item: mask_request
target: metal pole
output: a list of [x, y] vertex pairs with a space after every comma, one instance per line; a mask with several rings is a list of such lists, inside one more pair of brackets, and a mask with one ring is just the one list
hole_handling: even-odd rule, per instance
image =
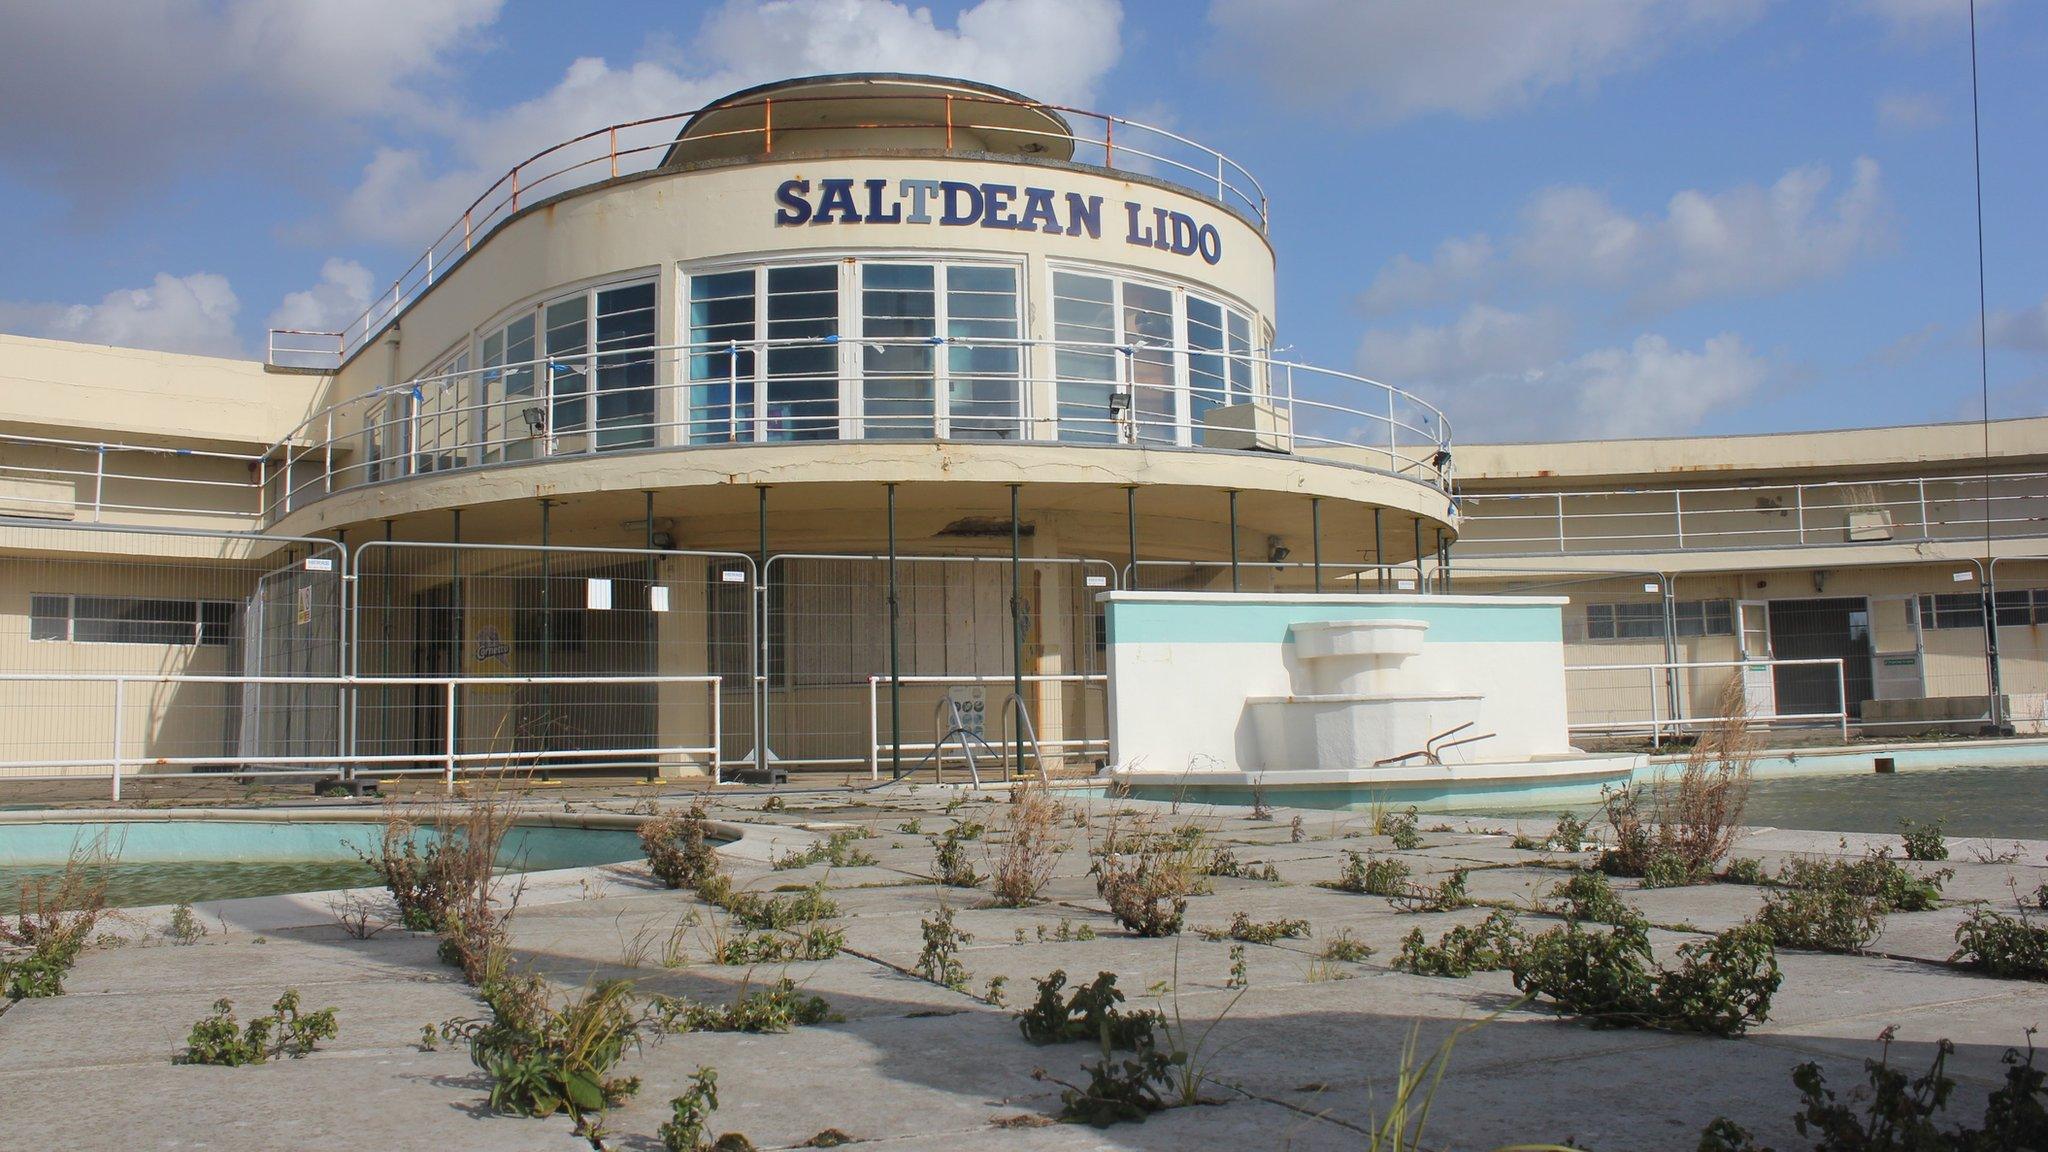
[[[540, 607], [542, 628], [541, 659], [541, 677], [551, 676], [552, 639], [553, 625], [551, 606], [550, 540], [551, 500], [542, 499], [540, 525]], [[547, 735], [550, 719], [552, 684], [542, 683], [541, 688], [541, 704], [539, 715], [541, 731], [539, 743], [542, 753], [550, 750]]]
[[1128, 559], [1128, 585], [1131, 590], [1136, 590], [1139, 586], [1137, 513], [1136, 504], [1136, 486], [1128, 486], [1126, 489], [1127, 501]]
[[754, 725], [755, 769], [765, 772], [767, 768], [768, 693], [765, 681], [768, 602], [767, 576], [768, 566], [768, 486], [757, 486], [757, 558], [754, 619], [755, 643], [751, 646], [751, 668], [750, 685], [754, 701]]
[[1985, 566], [1982, 595], [1988, 699], [1988, 722], [1986, 735], [2003, 735], [2005, 727], [2002, 696], [2002, 674], [1996, 617], [1995, 561]]
[[1230, 563], [1233, 594], [1241, 590], [1238, 549], [1238, 534], [1237, 511], [1238, 493], [1235, 489], [1228, 492], [1229, 506], [1229, 529]]
[[114, 683], [114, 700], [113, 711], [111, 800], [118, 803], [121, 799], [122, 737], [122, 720], [125, 680], [117, 677]]
[[1427, 589], [1424, 579], [1424, 573], [1421, 548], [1421, 528], [1419, 515], [1411, 521], [1413, 533], [1413, 541], [1416, 575], [1415, 588], [1418, 594], [1426, 593]]
[[452, 793], [456, 781], [457, 748], [455, 722], [459, 713], [457, 699], [457, 682], [452, 678], [446, 685], [446, 735], [444, 751], [444, 790]]
[[1015, 774], [1023, 773], [1024, 725], [1023, 676], [1021, 664], [1025, 630], [1021, 594], [1021, 572], [1020, 485], [1012, 484], [1010, 488], [1011, 570], [1010, 606], [1012, 621], [1012, 677], [1014, 698], [1012, 720], [1014, 727]]
[[[452, 509], [451, 587], [454, 624], [452, 639], [454, 647], [454, 658], [451, 664], [451, 672], [459, 676], [464, 674], [464, 656], [467, 650], [464, 641], [466, 622], [466, 599], [462, 561], [462, 509]], [[447, 726], [448, 738], [459, 743], [459, 725], [460, 713], [458, 709], [450, 715]]]
[[1683, 711], [1676, 665], [1678, 661], [1675, 624], [1675, 598], [1674, 581], [1671, 575], [1660, 573], [1658, 577], [1662, 596], [1663, 624], [1667, 662], [1672, 665], [1667, 674], [1668, 709], [1673, 719], [1682, 719]]
[[1314, 592], [1321, 593], [1323, 589], [1322, 576], [1322, 550], [1320, 512], [1320, 497], [1312, 497], [1310, 501], [1311, 505], [1312, 537], [1312, 557]]
[[1447, 594], [1449, 590], [1449, 583], [1444, 561], [1445, 555], [1444, 536], [1441, 528], [1436, 528], [1435, 533], [1434, 559], [1436, 564], [1436, 583], [1438, 592]]
[[1378, 591], [1383, 594], [1387, 591], [1387, 569], [1384, 563], [1382, 521], [1382, 509], [1375, 507], [1373, 513], [1374, 561]]
[[[887, 484], [886, 489], [887, 568], [887, 609], [888, 613], [892, 749], [891, 753], [892, 779], [901, 779], [901, 683], [899, 661], [898, 621], [899, 617], [896, 524], [896, 484]], [[935, 756], [935, 772], [938, 767]]]

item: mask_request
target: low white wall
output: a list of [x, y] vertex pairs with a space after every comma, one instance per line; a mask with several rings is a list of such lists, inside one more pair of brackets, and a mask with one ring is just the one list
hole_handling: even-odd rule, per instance
[[1318, 620], [1419, 619], [1431, 624], [1423, 649], [1402, 668], [1432, 690], [1474, 692], [1484, 695], [1474, 733], [1493, 732], [1492, 738], [1445, 754], [1463, 762], [1514, 760], [1568, 754], [1561, 610], [1565, 598], [1425, 595], [1301, 595], [1152, 592], [1103, 593], [1107, 616], [1111, 755], [1127, 771], [1177, 773], [1193, 770], [1260, 770], [1247, 698], [1306, 693], [1309, 685], [1292, 643], [1292, 625]]

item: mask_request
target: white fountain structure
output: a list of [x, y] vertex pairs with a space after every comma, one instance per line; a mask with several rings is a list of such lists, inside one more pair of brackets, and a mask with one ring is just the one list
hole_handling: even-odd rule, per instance
[[1454, 762], [1465, 759], [1467, 749], [1482, 748], [1491, 734], [1476, 730], [1483, 693], [1440, 689], [1412, 660], [1422, 652], [1430, 624], [1412, 618], [1298, 622], [1290, 628], [1294, 659], [1291, 670], [1298, 692], [1284, 696], [1250, 696], [1245, 702], [1253, 727], [1258, 764], [1251, 767], [1269, 770], [1358, 769], [1401, 763]]

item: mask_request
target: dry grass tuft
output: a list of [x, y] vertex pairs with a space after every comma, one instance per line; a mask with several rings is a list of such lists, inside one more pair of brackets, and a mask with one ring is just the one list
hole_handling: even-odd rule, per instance
[[1615, 830], [1614, 846], [1602, 857], [1602, 869], [1616, 875], [1649, 876], [1682, 883], [1706, 880], [1734, 846], [1745, 808], [1759, 741], [1751, 725], [1740, 676], [1730, 676], [1719, 698], [1720, 721], [1702, 731], [1675, 783], [1667, 779], [1620, 789], [1606, 797], [1606, 817]]
[[1066, 843], [1060, 836], [1066, 809], [1042, 784], [1026, 782], [1017, 784], [1011, 794], [1000, 836], [993, 837], [988, 856], [992, 870], [991, 887], [997, 905], [1018, 908], [1035, 901], [1051, 879]]

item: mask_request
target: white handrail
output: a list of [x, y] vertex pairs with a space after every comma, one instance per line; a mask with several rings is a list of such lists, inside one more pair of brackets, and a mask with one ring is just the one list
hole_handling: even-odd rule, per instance
[[1647, 730], [1660, 742], [1664, 728], [1703, 727], [1724, 722], [1728, 718], [1719, 716], [1692, 717], [1676, 716], [1659, 718], [1657, 698], [1660, 693], [1656, 673], [1689, 669], [1830, 666], [1835, 669], [1838, 709], [1830, 712], [1800, 713], [1776, 713], [1748, 716], [1750, 722], [1764, 725], [1832, 721], [1838, 725], [1842, 739], [1847, 740], [1849, 720], [1845, 662], [1842, 658], [1768, 658], [1730, 661], [1680, 661], [1567, 665], [1567, 710], [1569, 714], [1569, 678], [1573, 673], [1599, 671], [1649, 671], [1649, 719], [1637, 721], [1567, 723], [1567, 730], [1610, 733]]

